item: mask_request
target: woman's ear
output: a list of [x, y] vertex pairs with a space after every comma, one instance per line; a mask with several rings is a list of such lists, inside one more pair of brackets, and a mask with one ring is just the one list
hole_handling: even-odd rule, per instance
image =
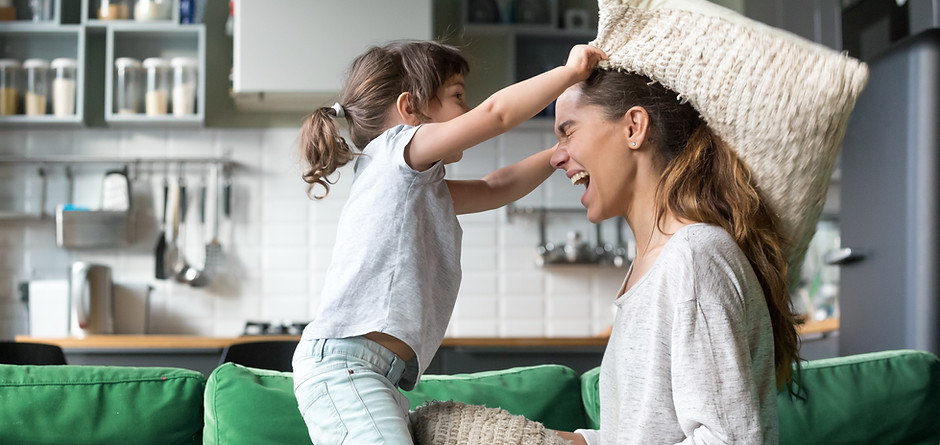
[[643, 145], [646, 140], [650, 119], [647, 111], [643, 107], [635, 106], [626, 111], [624, 117], [625, 131], [629, 147], [635, 149]]
[[403, 92], [398, 97], [396, 104], [396, 109], [403, 123], [415, 126], [421, 122], [418, 112], [413, 105], [413, 98], [411, 92]]

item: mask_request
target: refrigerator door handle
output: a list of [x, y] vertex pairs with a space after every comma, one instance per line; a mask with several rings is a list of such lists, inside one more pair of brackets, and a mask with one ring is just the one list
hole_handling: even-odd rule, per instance
[[823, 259], [824, 263], [828, 265], [847, 265], [864, 260], [868, 254], [867, 250], [856, 248], [841, 248], [828, 251], [824, 254]]

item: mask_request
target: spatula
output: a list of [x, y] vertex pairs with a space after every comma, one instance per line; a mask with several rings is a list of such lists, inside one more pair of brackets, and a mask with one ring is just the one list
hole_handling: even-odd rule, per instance
[[222, 253], [222, 247], [219, 241], [219, 179], [220, 181], [218, 167], [212, 171], [209, 179], [206, 208], [208, 217], [206, 226], [211, 227], [212, 232], [211, 239], [206, 245], [204, 270], [211, 274], [215, 272], [221, 259]]

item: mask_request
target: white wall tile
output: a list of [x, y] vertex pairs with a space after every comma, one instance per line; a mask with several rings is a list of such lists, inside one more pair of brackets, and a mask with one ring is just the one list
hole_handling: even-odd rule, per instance
[[74, 134], [72, 131], [60, 130], [37, 130], [29, 133], [26, 141], [27, 145], [27, 152], [29, 156], [69, 155], [74, 153]]
[[494, 296], [484, 296], [468, 295], [458, 297], [455, 308], [455, 318], [462, 320], [495, 320], [498, 315], [498, 298]]
[[261, 280], [262, 286], [262, 292], [265, 299], [275, 297], [286, 295], [303, 295], [307, 293], [309, 284], [306, 273], [300, 272], [295, 272], [267, 271], [263, 276]]
[[547, 335], [546, 326], [545, 322], [541, 320], [534, 321], [524, 320], [526, 321], [514, 320], [504, 321], [501, 325], [499, 335], [502, 337], [506, 337], [510, 338], [515, 337], [543, 337]]
[[262, 257], [262, 267], [264, 272], [273, 271], [287, 272], [290, 271], [305, 271], [309, 270], [308, 261], [308, 250], [302, 247], [284, 247], [280, 248], [267, 248], [263, 250]]
[[591, 326], [582, 321], [553, 321], [548, 323], [546, 335], [549, 337], [590, 337], [596, 334], [591, 330]]
[[527, 295], [543, 295], [545, 290], [544, 279], [544, 273], [540, 270], [530, 272], [520, 271], [509, 271], [501, 273], [499, 277], [500, 294], [504, 296]]
[[546, 276], [547, 288], [547, 294], [555, 296], [588, 296], [592, 294], [591, 289], [593, 274], [596, 266], [563, 265], [550, 267]]
[[0, 154], [12, 156], [25, 156], [27, 153], [27, 141], [30, 131], [8, 130], [2, 130], [0, 133]]
[[492, 272], [483, 272], [463, 271], [460, 289], [460, 295], [495, 295], [497, 290], [496, 277]]
[[451, 323], [454, 327], [451, 336], [458, 337], [495, 337], [500, 335], [499, 329], [500, 323], [496, 320], [461, 320]]
[[482, 247], [477, 247], [471, 246], [469, 247], [463, 247], [461, 251], [461, 267], [464, 272], [480, 271], [492, 274], [496, 273], [497, 265], [496, 259], [498, 254], [492, 246]]
[[168, 152], [168, 131], [164, 129], [147, 129], [145, 130], [125, 130], [121, 132], [120, 146], [122, 155], [129, 157], [158, 158], [167, 156]]
[[513, 296], [500, 298], [500, 315], [503, 321], [511, 323], [521, 320], [541, 320], [545, 319], [545, 298], [542, 296]]
[[592, 302], [590, 298], [586, 296], [580, 297], [557, 297], [549, 296], [547, 299], [547, 316], [553, 323], [562, 321], [575, 322], [588, 326], [593, 313], [592, 308]]

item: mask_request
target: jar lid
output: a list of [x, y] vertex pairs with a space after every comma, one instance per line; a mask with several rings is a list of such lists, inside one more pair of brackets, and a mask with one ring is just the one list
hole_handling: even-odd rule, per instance
[[127, 68], [134, 67], [138, 68], [141, 67], [141, 63], [136, 59], [128, 57], [123, 57], [115, 59], [115, 63], [115, 67], [122, 68]]
[[170, 64], [174, 67], [189, 67], [194, 68], [198, 67], [198, 63], [196, 59], [191, 57], [175, 57], [171, 59]]
[[5, 68], [17, 68], [21, 67], [21, 66], [20, 62], [14, 59], [0, 59], [0, 67]]
[[53, 68], [77, 68], [77, 60], [70, 58], [57, 58], [53, 59], [50, 65]]
[[28, 59], [23, 62], [23, 69], [44, 68], [49, 68], [49, 62], [43, 59]]
[[144, 60], [143, 65], [144, 68], [149, 68], [168, 67], [169, 65], [168, 61], [165, 59], [157, 57], [152, 57]]

